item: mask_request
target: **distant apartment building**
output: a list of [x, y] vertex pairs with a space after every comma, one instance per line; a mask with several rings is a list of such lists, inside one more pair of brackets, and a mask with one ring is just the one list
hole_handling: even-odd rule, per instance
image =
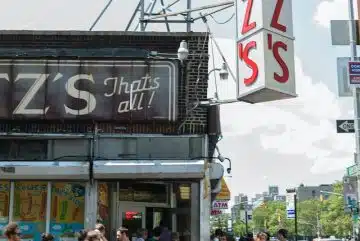
[[244, 217], [245, 209], [247, 209], [249, 213], [250, 212], [254, 209], [253, 204], [249, 203], [245, 204], [246, 203], [240, 203], [232, 206], [231, 211], [231, 218], [234, 224], [237, 220], [241, 220], [244, 221]]
[[297, 189], [297, 197], [299, 202], [312, 199], [319, 199], [320, 197], [321, 194], [325, 200], [329, 195], [329, 194], [325, 192], [333, 192], [333, 186], [330, 184], [324, 184], [317, 186], [306, 186], [303, 184], [301, 184]]
[[235, 205], [243, 203], [247, 203], [248, 201], [248, 196], [242, 193], [238, 194], [240, 195], [235, 196], [235, 197], [234, 201]]
[[277, 186], [269, 186], [268, 189], [269, 196], [275, 197], [273, 196], [279, 195], [279, 187]]
[[275, 195], [273, 198], [274, 201], [278, 201], [285, 202], [286, 200], [286, 196], [284, 195]]

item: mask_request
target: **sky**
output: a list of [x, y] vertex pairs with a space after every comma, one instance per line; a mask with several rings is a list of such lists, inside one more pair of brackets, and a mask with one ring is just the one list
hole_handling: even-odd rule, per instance
[[[338, 98], [337, 91], [336, 57], [349, 57], [349, 47], [335, 47], [331, 45], [330, 26], [330, 19], [347, 19], [347, 0], [293, 0], [293, 15], [295, 43], [295, 61], [296, 83], [298, 98], [253, 105], [242, 103], [228, 104], [221, 106], [221, 117], [223, 137], [219, 144], [222, 155], [232, 159], [232, 175], [227, 178], [233, 196], [239, 193], [252, 195], [266, 191], [269, 185], [279, 185], [281, 191], [288, 187], [294, 187], [300, 184], [313, 185], [331, 183], [342, 178], [345, 168], [353, 163], [353, 156], [355, 141], [353, 134], [336, 134], [335, 119], [353, 119], [352, 98]], [[18, 0], [2, 1], [0, 12], [0, 29], [65, 30], [88, 30], [107, 1], [103, 0], [63, 0], [59, 1], [37, 0], [28, 1]], [[214, 19], [209, 18], [210, 29], [229, 63], [233, 71], [235, 71], [234, 37], [235, 25], [235, 18], [225, 24], [215, 23], [226, 21], [235, 12], [233, 8], [214, 14]], [[93, 30], [124, 30], [138, 2], [134, 0], [128, 1], [115, 0]], [[235, 83], [231, 80], [218, 83], [220, 99], [235, 98]], [[222, 2], [226, 0], [195, 0], [192, 7]], [[166, 31], [165, 24], [149, 24], [147, 31]], [[209, 61], [209, 69], [222, 65], [216, 49], [214, 54], [215, 66]], [[205, 25], [199, 20], [193, 26], [193, 31], [206, 31]], [[214, 93], [214, 77], [212, 74], [209, 78], [209, 97]], [[173, 7], [171, 11], [185, 10], [185, 0]], [[184, 25], [175, 24], [171, 26], [172, 31], [185, 31]], [[129, 29], [133, 31], [137, 23], [136, 20]], [[200, 16], [198, 11], [193, 17]], [[165, 4], [173, 1], [165, 0]]]

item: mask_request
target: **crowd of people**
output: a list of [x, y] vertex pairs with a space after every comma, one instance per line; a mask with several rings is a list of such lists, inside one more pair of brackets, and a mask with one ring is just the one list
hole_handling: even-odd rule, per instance
[[[141, 229], [137, 230], [137, 234], [136, 241], [179, 241], [179, 235], [173, 231], [173, 233], [164, 226], [161, 221], [159, 226], [154, 228], [151, 233], [151, 237], [149, 234], [147, 229]], [[102, 224], [96, 224], [95, 229], [84, 229], [78, 233], [78, 241], [108, 241], [105, 236], [106, 230], [105, 226]], [[4, 234], [9, 241], [21, 241], [21, 233], [18, 224], [13, 222], [7, 225], [4, 230]], [[116, 233], [116, 237], [117, 241], [130, 241], [129, 236], [129, 230], [125, 227], [120, 227]], [[42, 241], [54, 241], [54, 236], [49, 233], [44, 233], [41, 237]]]
[[[253, 233], [247, 233], [244, 237], [240, 237], [239, 241], [270, 241], [271, 236], [269, 232], [263, 231], [265, 232], [260, 232], [256, 235], [254, 237]], [[214, 233], [211, 238], [212, 241], [234, 241], [235, 239], [233, 236], [229, 235], [225, 232], [220, 229], [216, 229]], [[278, 241], [287, 241], [288, 237], [288, 231], [285, 229], [280, 229], [277, 233], [276, 237]]]

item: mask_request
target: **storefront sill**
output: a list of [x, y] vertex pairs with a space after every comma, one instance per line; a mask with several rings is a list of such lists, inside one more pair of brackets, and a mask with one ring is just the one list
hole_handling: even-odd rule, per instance
[[81, 162], [78, 163], [74, 162], [69, 163], [47, 162], [20, 162], [0, 162], [0, 180], [40, 180], [88, 180], [89, 176], [89, 164]]
[[204, 177], [205, 170], [204, 169], [204, 160], [163, 160], [159, 161], [153, 160], [144, 161], [124, 160], [120, 161], [116, 160], [106, 160], [102, 161], [94, 161], [94, 178], [98, 179], [157, 179], [198, 178], [200, 179]]

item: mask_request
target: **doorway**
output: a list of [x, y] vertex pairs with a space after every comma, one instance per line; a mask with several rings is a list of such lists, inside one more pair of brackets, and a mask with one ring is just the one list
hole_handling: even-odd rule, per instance
[[117, 217], [118, 221], [118, 226], [121, 227], [121, 226], [126, 227], [129, 231], [129, 239], [131, 240], [135, 237], [136, 239], [136, 233], [139, 228], [145, 228], [146, 214], [146, 210], [144, 205], [140, 205], [134, 202], [118, 202], [118, 213]]

